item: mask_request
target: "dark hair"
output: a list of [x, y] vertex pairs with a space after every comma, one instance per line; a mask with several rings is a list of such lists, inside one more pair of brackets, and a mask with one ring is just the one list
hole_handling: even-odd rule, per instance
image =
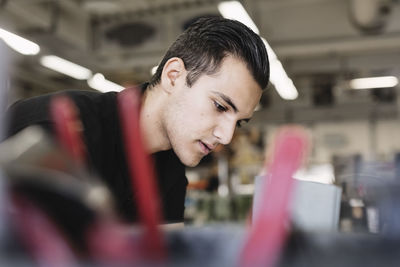
[[202, 74], [212, 75], [217, 72], [223, 59], [227, 56], [231, 55], [245, 62], [250, 72], [262, 90], [267, 86], [269, 78], [269, 63], [266, 49], [260, 37], [249, 28], [240, 22], [220, 17], [208, 17], [199, 19], [187, 28], [170, 47], [163, 58], [150, 82], [151, 87], [157, 84], [161, 81], [161, 73], [166, 62], [173, 57], [177, 57], [182, 59], [188, 72], [186, 82], [189, 87], [193, 85]]

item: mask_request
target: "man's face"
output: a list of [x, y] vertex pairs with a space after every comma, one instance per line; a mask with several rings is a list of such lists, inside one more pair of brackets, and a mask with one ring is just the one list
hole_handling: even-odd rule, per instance
[[262, 91], [248, 70], [246, 66], [241, 60], [231, 57], [227, 57], [222, 63], [220, 69], [216, 74], [210, 75], [203, 75], [189, 88], [185, 83], [186, 75], [180, 76], [175, 82], [173, 90], [169, 98], [167, 106], [163, 114], [164, 128], [173, 149], [182, 162], [187, 166], [196, 166], [202, 158], [209, 153], [219, 144], [229, 144], [232, 138], [235, 129], [239, 124], [244, 123], [250, 119], [256, 106], [260, 99]]

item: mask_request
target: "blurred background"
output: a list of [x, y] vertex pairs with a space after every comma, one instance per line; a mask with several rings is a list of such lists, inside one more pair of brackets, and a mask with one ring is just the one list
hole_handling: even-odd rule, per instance
[[[266, 151], [276, 129], [283, 124], [301, 124], [311, 133], [313, 145], [310, 157], [303, 169], [296, 174], [299, 184], [296, 191], [295, 211], [296, 223], [306, 229], [338, 230], [344, 232], [379, 232], [384, 228], [380, 218], [386, 215], [380, 210], [378, 198], [386, 194], [399, 177], [400, 127], [399, 121], [400, 99], [398, 80], [400, 76], [400, 0], [244, 0], [239, 2], [255, 24], [255, 30], [266, 40], [271, 62], [271, 81], [251, 122], [237, 131], [231, 144], [204, 159], [198, 167], [186, 169], [189, 182], [187, 195], [185, 217], [188, 224], [200, 225], [216, 222], [232, 222], [245, 223], [252, 207], [254, 194], [257, 190], [257, 176], [262, 171]], [[12, 96], [9, 101], [67, 89], [110, 91], [148, 81], [167, 48], [190, 23], [202, 16], [230, 16], [224, 8], [226, 2], [210, 0], [0, 0], [0, 36], [11, 48], [10, 85]], [[384, 78], [369, 80], [363, 85], [361, 78]]]

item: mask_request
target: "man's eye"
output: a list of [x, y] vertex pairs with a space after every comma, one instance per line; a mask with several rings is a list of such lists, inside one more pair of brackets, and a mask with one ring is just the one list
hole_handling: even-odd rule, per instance
[[241, 128], [242, 126], [243, 121], [237, 121], [236, 126], [236, 127]]
[[214, 100], [214, 104], [216, 108], [219, 112], [223, 112], [227, 111], [227, 108], [215, 101]]

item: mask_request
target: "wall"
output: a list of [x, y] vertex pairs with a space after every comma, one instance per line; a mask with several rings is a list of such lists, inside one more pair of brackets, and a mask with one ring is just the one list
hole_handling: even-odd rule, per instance
[[[360, 154], [364, 160], [372, 161], [378, 160], [381, 161], [393, 161], [395, 153], [400, 152], [400, 143], [399, 139], [400, 133], [400, 123], [397, 119], [378, 120], [377, 121], [359, 120], [340, 122], [319, 122], [305, 127], [311, 132], [313, 145], [311, 159], [312, 163], [324, 163], [331, 162], [332, 156], [347, 156]], [[274, 131], [278, 128], [278, 125], [266, 125], [264, 128], [266, 135], [267, 144], [271, 143]]]

